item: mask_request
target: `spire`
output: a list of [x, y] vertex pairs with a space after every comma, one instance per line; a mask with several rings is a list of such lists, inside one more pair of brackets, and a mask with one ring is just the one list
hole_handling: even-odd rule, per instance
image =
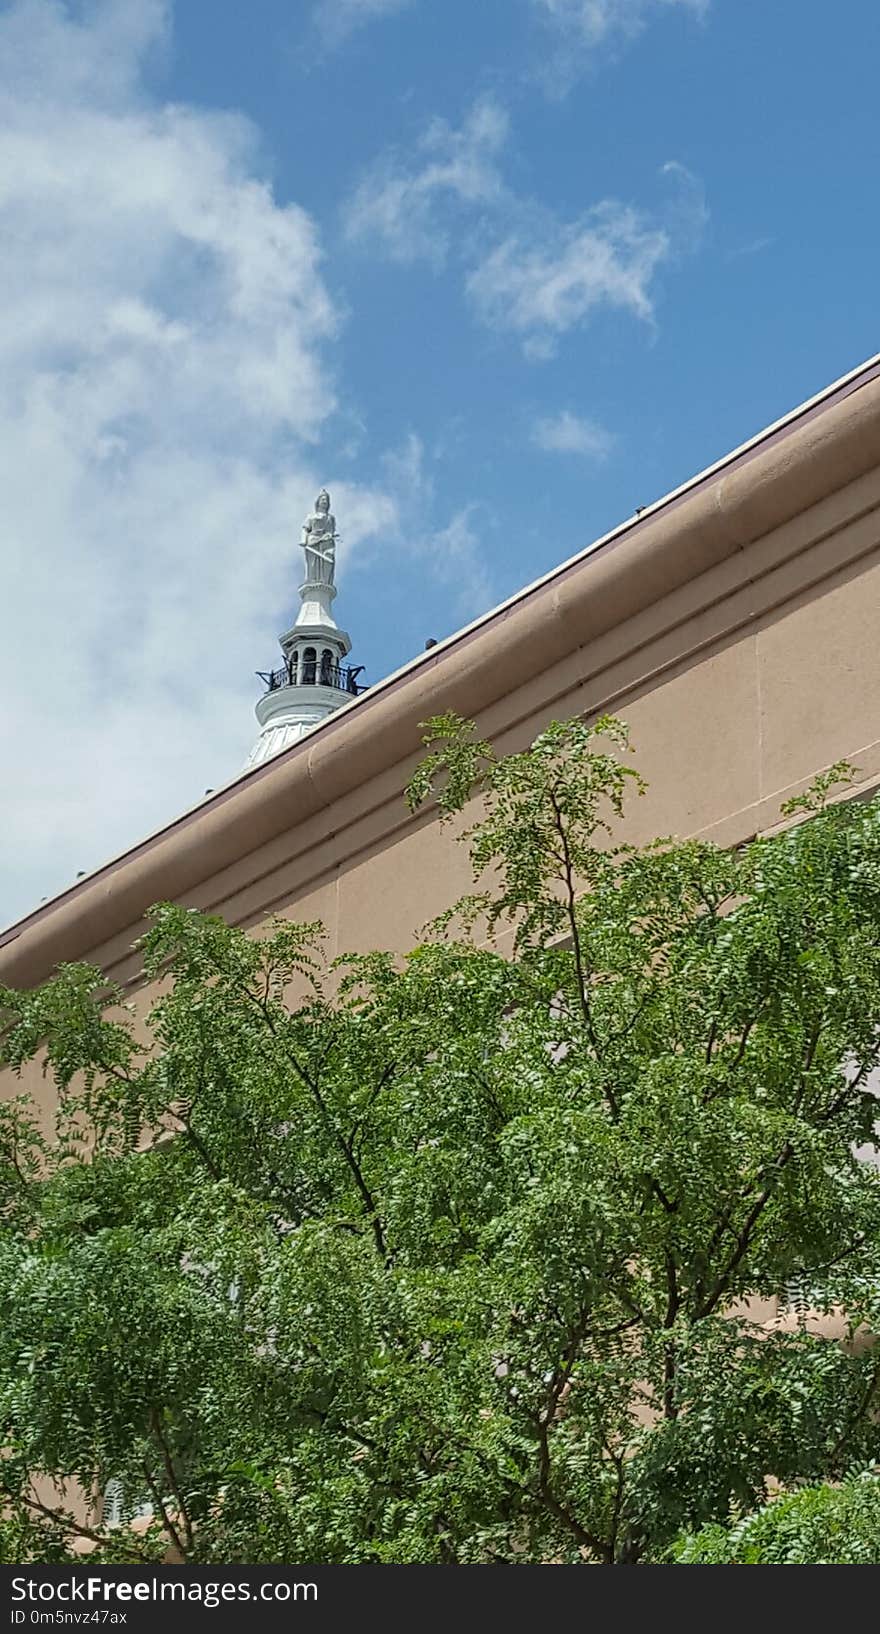
[[304, 521], [302, 533], [302, 546], [305, 556], [305, 580], [299, 591], [302, 604], [294, 627], [313, 626], [336, 630], [336, 625], [331, 612], [331, 605], [336, 596], [335, 577], [335, 560], [337, 539], [335, 518], [330, 508], [330, 494], [323, 488], [315, 500], [314, 510]]
[[305, 559], [305, 578], [299, 590], [301, 605], [293, 627], [279, 638], [284, 663], [278, 671], [258, 672], [267, 689], [255, 708], [261, 730], [244, 770], [253, 769], [300, 739], [330, 714], [364, 690], [357, 680], [363, 669], [344, 664], [352, 646], [348, 634], [337, 626], [331, 610], [336, 594], [335, 576], [337, 532], [328, 491], [323, 488], [303, 525], [301, 543]]

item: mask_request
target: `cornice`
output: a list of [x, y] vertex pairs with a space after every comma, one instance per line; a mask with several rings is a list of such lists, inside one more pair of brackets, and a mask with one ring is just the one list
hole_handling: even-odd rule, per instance
[[0, 934], [0, 980], [24, 987], [40, 980], [59, 962], [80, 959], [139, 921], [156, 900], [184, 897], [201, 883], [288, 829], [330, 809], [338, 801], [417, 751], [421, 720], [449, 709], [475, 716], [571, 652], [589, 645], [659, 600], [693, 581], [874, 468], [880, 459], [880, 359], [874, 359], [814, 401], [455, 636], [448, 639], [331, 716], [299, 743], [250, 772]]

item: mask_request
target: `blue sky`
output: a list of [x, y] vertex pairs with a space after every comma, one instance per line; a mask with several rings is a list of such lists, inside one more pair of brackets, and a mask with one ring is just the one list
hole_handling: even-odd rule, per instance
[[299, 523], [318, 485], [330, 485], [343, 542], [337, 611], [373, 681], [571, 554], [878, 349], [878, 8], [867, 0], [467, 0], [14, 0], [0, 5], [0, 479], [5, 497], [1, 752], [8, 779], [0, 919], [16, 916], [236, 774], [253, 737], [254, 670], [270, 666], [296, 605]]

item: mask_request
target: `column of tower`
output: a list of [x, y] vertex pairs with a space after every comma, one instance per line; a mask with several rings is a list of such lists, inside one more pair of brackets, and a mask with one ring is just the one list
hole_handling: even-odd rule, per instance
[[357, 681], [363, 667], [353, 668], [346, 663], [352, 645], [348, 634], [337, 626], [331, 608], [336, 595], [335, 574], [336, 523], [330, 507], [330, 496], [324, 488], [316, 499], [314, 510], [303, 525], [302, 545], [305, 555], [305, 579], [299, 590], [301, 604], [294, 626], [279, 637], [283, 663], [277, 671], [259, 673], [268, 688], [255, 707], [260, 732], [244, 769], [253, 769], [295, 743], [330, 714], [364, 690]]

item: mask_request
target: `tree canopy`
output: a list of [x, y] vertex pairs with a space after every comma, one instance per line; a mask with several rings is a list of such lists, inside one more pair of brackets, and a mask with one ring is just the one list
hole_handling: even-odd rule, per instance
[[710, 1525], [693, 1536], [683, 1538], [672, 1553], [679, 1564], [786, 1565], [880, 1565], [880, 1478], [873, 1467], [858, 1476], [833, 1485], [806, 1486], [784, 1495], [757, 1510], [743, 1515], [734, 1526]]
[[[732, 852], [696, 840], [630, 848], [618, 840], [626, 799], [641, 789], [618, 722], [554, 724], [526, 752], [500, 759], [456, 716], [432, 721], [410, 801], [438, 800], [443, 818], [459, 817], [476, 794], [478, 814], [468, 831], [476, 889], [404, 959], [380, 952], [327, 960], [320, 926], [277, 921], [257, 937], [172, 903], [154, 908], [141, 948], [147, 976], [159, 986], [144, 1031], [97, 969], [71, 964], [35, 992], [2, 991], [2, 1061], [13, 1070], [43, 1051], [58, 1096], [55, 1127], [45, 1135], [26, 1096], [0, 1103], [0, 1555], [20, 1563], [66, 1559], [85, 1543], [99, 1560], [173, 1559], [220, 1563], [633, 1562], [682, 1558], [679, 1534], [709, 1527], [709, 1552], [732, 1517], [762, 1507], [775, 1483], [838, 1482], [877, 1455], [880, 1361], [870, 1344], [831, 1343], [804, 1326], [761, 1326], [749, 1304], [800, 1280], [818, 1309], [844, 1311], [851, 1333], [876, 1329], [880, 1299], [880, 1181], [854, 1150], [870, 1141], [877, 1108], [869, 1087], [880, 1056], [880, 808], [870, 801], [825, 799], [849, 769], [835, 766], [791, 811], [793, 826]], [[69, 1494], [102, 1492], [112, 1480], [127, 1510], [152, 1507], [139, 1532], [105, 1526]], [[488, 934], [510, 925], [511, 956], [494, 951]]]

